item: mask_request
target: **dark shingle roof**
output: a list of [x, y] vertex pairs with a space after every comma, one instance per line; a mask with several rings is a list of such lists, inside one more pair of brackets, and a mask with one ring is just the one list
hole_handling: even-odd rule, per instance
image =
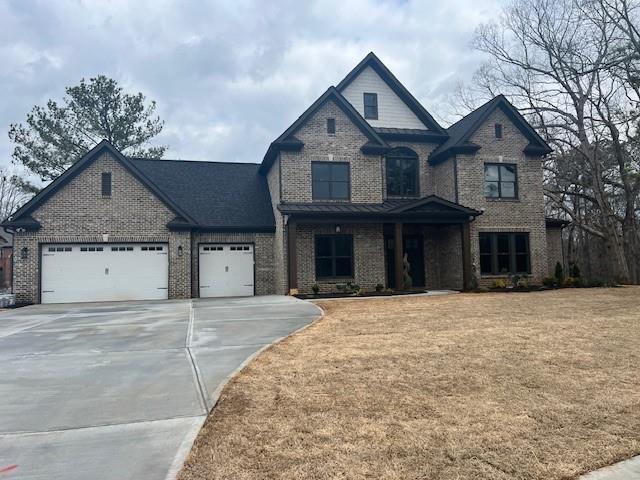
[[449, 137], [446, 141], [432, 152], [429, 160], [434, 163], [444, 160], [451, 154], [477, 150], [479, 146], [468, 140], [471, 136], [496, 108], [501, 108], [514, 124], [527, 138], [530, 142], [529, 146], [525, 149], [525, 153], [540, 154], [546, 154], [551, 152], [550, 147], [535, 131], [510, 102], [502, 95], [498, 95], [450, 126], [447, 130]]
[[168, 160], [156, 160], [129, 158], [143, 174], [196, 222], [198, 227], [242, 229], [274, 229], [275, 223], [266, 178], [258, 173], [259, 165], [246, 163], [211, 162]]

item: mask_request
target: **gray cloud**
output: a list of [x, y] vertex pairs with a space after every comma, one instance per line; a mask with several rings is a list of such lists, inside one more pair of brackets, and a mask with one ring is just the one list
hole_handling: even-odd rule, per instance
[[0, 164], [7, 165], [12, 148], [7, 136], [8, 124], [22, 121], [32, 106], [63, 95], [64, 86], [75, 85], [81, 78], [104, 74], [115, 78], [128, 89], [141, 92], [156, 101], [167, 126], [157, 141], [169, 145], [168, 158], [259, 162], [270, 141], [277, 137], [302, 111], [330, 85], [334, 85], [372, 49], [432, 113], [446, 112], [446, 100], [457, 80], [468, 79], [482, 58], [468, 47], [475, 26], [497, 14], [499, 0], [475, 1], [471, 0], [427, 1], [334, 0], [306, 2], [225, 1], [133, 0], [92, 1], [76, 0], [0, 2], [0, 92]]

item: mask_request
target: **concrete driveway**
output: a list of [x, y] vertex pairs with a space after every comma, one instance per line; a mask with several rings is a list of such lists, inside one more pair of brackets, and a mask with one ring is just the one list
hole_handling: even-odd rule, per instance
[[315, 305], [283, 296], [180, 301], [106, 303], [34, 306], [0, 313], [0, 479], [119, 479], [172, 479], [181, 466], [197, 433], [228, 377], [258, 350], [280, 338], [309, 324], [321, 314]]

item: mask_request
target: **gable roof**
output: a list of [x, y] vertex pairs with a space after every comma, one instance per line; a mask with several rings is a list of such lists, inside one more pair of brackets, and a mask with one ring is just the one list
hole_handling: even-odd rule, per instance
[[368, 141], [363, 147], [363, 152], [373, 154], [382, 152], [389, 148], [388, 144], [384, 141], [381, 137], [357, 111], [342, 95], [335, 87], [331, 86], [306, 110], [275, 140], [270, 145], [263, 159], [260, 169], [260, 173], [266, 173], [269, 169], [280, 151], [298, 151], [305, 145], [293, 135], [305, 125], [308, 120], [324, 105], [329, 101], [334, 101], [337, 105], [368, 139]]
[[372, 51], [357, 65], [353, 68], [335, 88], [340, 92], [344, 91], [357, 77], [360, 73], [368, 67], [371, 67], [380, 77], [407, 106], [427, 128], [440, 135], [446, 136], [447, 134], [445, 130], [429, 113], [418, 101], [391, 72]]
[[138, 159], [124, 156], [110, 143], [103, 140], [4, 222], [2, 226], [14, 229], [37, 230], [41, 225], [30, 215], [34, 210], [80, 173], [103, 153], [109, 153], [177, 215], [167, 226], [172, 229], [242, 230], [251, 231], [273, 230], [275, 225], [266, 178], [258, 174], [259, 164]]
[[449, 156], [461, 153], [471, 153], [476, 151], [481, 147], [469, 140], [476, 131], [496, 109], [500, 108], [520, 131], [531, 143], [524, 149], [525, 154], [540, 155], [551, 153], [551, 148], [530, 125], [519, 112], [501, 93], [473, 111], [448, 128], [449, 139], [433, 151], [430, 156], [430, 162], [434, 164], [446, 160]]
[[[236, 230], [271, 231], [276, 227], [266, 178], [259, 174], [260, 164], [244, 163], [142, 159], [130, 159], [144, 175], [149, 178], [192, 218], [198, 228], [207, 230], [230, 231]], [[173, 220], [173, 228], [181, 228], [180, 221]], [[182, 228], [190, 228], [184, 224]]]
[[173, 212], [191, 222], [191, 217], [178, 206], [152, 182], [141, 173], [128, 158], [123, 155], [107, 140], [103, 140], [94, 147], [42, 190], [0, 225], [4, 227], [32, 229], [39, 228], [38, 222], [29, 215], [56, 192], [74, 178], [101, 155], [108, 152], [118, 161], [136, 178], [153, 192]]

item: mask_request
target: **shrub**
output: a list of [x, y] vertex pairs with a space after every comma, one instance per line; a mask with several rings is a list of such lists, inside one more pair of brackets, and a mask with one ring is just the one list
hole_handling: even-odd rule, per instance
[[571, 276], [566, 278], [564, 282], [564, 286], [569, 287], [578, 287], [582, 286], [582, 283], [580, 278]]
[[384, 289], [384, 285], [380, 283], [378, 283], [375, 287], [375, 291], [378, 293], [382, 292]]
[[384, 293], [391, 294], [395, 293], [394, 292], [394, 290], [390, 288], [385, 288], [384, 291]]
[[545, 287], [552, 288], [555, 286], [557, 281], [555, 277], [554, 277], [549, 276], [542, 279], [542, 283]]
[[513, 287], [518, 287], [518, 285], [521, 279], [521, 276], [516, 274], [516, 275], [511, 276], [511, 283]]
[[319, 292], [320, 288], [318, 284], [316, 283], [311, 287], [314, 294], [315, 295], [317, 295]]
[[495, 279], [492, 283], [492, 288], [495, 289], [502, 289], [506, 288], [506, 280], [502, 279]]
[[564, 277], [565, 279], [563, 268], [560, 262], [557, 262], [555, 268], [555, 277], [557, 281], [557, 285], [562, 286], [564, 283]]
[[577, 263], [573, 262], [570, 268], [570, 276], [572, 277], [579, 278], [581, 277], [581, 273]]
[[523, 278], [519, 278], [515, 285], [516, 288], [524, 289], [528, 289], [529, 287], [529, 282], [527, 278], [525, 277], [521, 277]]

